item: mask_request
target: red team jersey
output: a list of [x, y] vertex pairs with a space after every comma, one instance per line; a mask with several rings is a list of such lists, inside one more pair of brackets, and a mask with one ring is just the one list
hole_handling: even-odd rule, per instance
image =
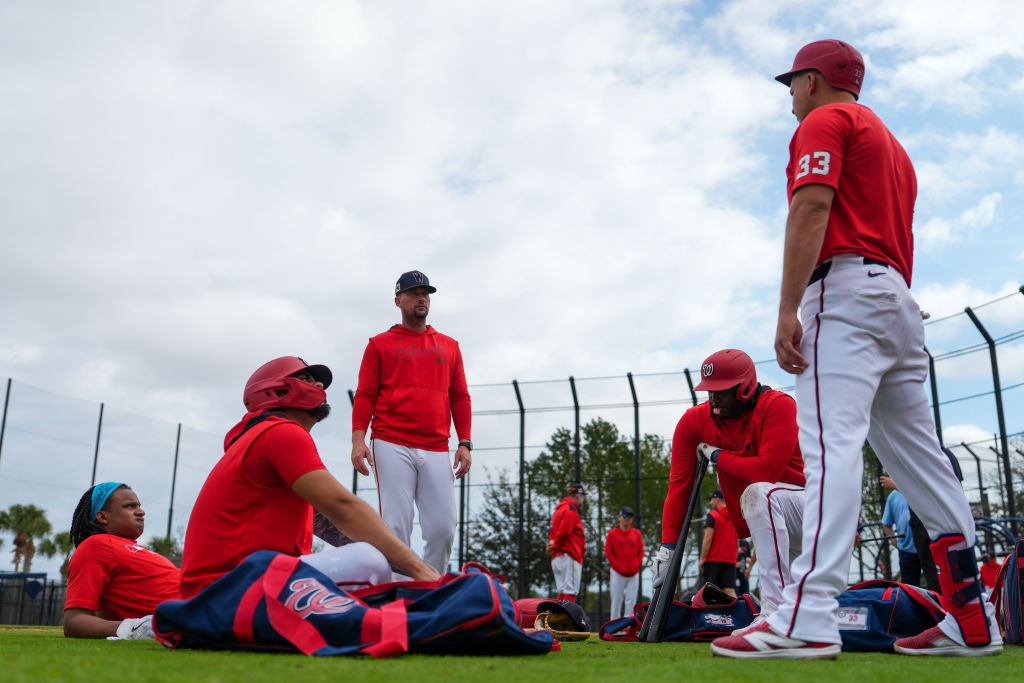
[[585, 537], [583, 525], [575, 502], [571, 497], [566, 497], [558, 504], [553, 515], [549, 539], [553, 544], [552, 558], [567, 554], [575, 561], [582, 563], [585, 546]]
[[711, 545], [705, 558], [706, 562], [718, 562], [734, 564], [738, 555], [738, 534], [731, 520], [730, 512], [727, 507], [709, 511], [705, 525], [714, 529]]
[[325, 468], [309, 433], [295, 422], [271, 413], [248, 413], [228, 434], [226, 452], [207, 478], [194, 505], [187, 529], [182, 563], [181, 594], [186, 600], [235, 567], [250, 554], [258, 550], [271, 550], [295, 556], [311, 553], [313, 507], [290, 488], [295, 480], [306, 473]]
[[166, 558], [139, 545], [134, 539], [103, 533], [88, 537], [77, 547], [70, 559], [65, 609], [79, 608], [91, 611], [101, 611], [107, 619], [116, 620], [139, 617], [153, 613], [157, 605], [165, 601], [179, 599], [180, 571]]
[[352, 429], [366, 431], [372, 423], [372, 436], [396, 444], [432, 451], [447, 451], [453, 419], [459, 439], [471, 440], [471, 404], [465, 378], [462, 356], [457, 341], [429, 327], [421, 333], [396, 325], [385, 332], [371, 338], [364, 353], [359, 372], [358, 386], [353, 404]]
[[629, 577], [636, 575], [641, 569], [644, 550], [641, 532], [637, 529], [631, 528], [625, 531], [616, 526], [609, 531], [605, 543], [605, 554], [612, 569], [622, 576]]
[[908, 155], [893, 135], [870, 109], [854, 102], [820, 106], [810, 112], [796, 130], [790, 144], [790, 161], [787, 167], [787, 186], [790, 202], [795, 190], [807, 184], [824, 184], [836, 190], [818, 264], [842, 253], [854, 253], [894, 265], [910, 286], [913, 263], [913, 236], [911, 230], [917, 187], [915, 172]]
[[780, 391], [759, 387], [754, 408], [738, 418], [724, 419], [712, 415], [709, 403], [705, 402], [687, 410], [677, 424], [673, 438], [669, 487], [663, 512], [663, 543], [676, 543], [693, 483], [696, 466], [696, 449], [699, 443], [705, 442], [722, 449], [716, 469], [719, 481], [733, 524], [741, 539], [751, 535], [742, 514], [739, 498], [748, 485], [757, 482], [781, 482], [803, 487], [805, 482], [796, 426], [796, 404], [792, 397]]

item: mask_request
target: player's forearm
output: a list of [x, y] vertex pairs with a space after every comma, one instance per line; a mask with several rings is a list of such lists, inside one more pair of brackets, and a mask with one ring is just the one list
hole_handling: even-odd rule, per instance
[[366, 430], [362, 429], [355, 429], [352, 433], [352, 441], [353, 445], [365, 444], [366, 434]]
[[702, 561], [706, 558], [712, 542], [713, 531], [709, 529], [705, 531], [698, 560]]
[[793, 313], [797, 311], [821, 250], [828, 222], [834, 190], [825, 185], [808, 185], [797, 190], [791, 203], [786, 225], [782, 281], [780, 297], [780, 313]]
[[70, 638], [104, 638], [116, 635], [120, 621], [112, 621], [98, 617], [86, 610], [77, 608], [70, 608], [65, 611], [64, 622], [64, 636]]
[[328, 510], [322, 511], [340, 531], [354, 540], [368, 542], [379, 550], [391, 564], [407, 575], [416, 578], [425, 566], [422, 560], [407, 546], [398, 539], [375, 511], [366, 503], [352, 494], [338, 502]]
[[472, 440], [471, 434], [472, 416], [471, 402], [467, 393], [464, 399], [454, 400], [450, 400], [450, 406], [456, 433], [460, 441]]

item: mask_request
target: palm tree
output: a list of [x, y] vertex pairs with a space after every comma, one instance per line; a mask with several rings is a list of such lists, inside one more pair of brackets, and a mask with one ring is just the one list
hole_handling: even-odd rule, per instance
[[45, 537], [51, 530], [51, 525], [46, 516], [45, 511], [31, 504], [27, 505], [14, 504], [5, 511], [0, 511], [0, 530], [14, 531], [14, 569], [16, 573], [24, 562], [24, 571], [29, 573], [36, 550], [33, 539]]
[[64, 583], [67, 583], [70, 557], [74, 549], [70, 536], [70, 531], [66, 531], [54, 535], [52, 539], [48, 538], [43, 539], [39, 545], [38, 552], [45, 557], [49, 558], [58, 554], [62, 555], [63, 559], [60, 569], [61, 576]]
[[182, 550], [181, 546], [177, 539], [171, 536], [164, 537], [153, 537], [146, 547], [151, 550], [167, 558], [175, 565], [180, 567], [181, 562]]

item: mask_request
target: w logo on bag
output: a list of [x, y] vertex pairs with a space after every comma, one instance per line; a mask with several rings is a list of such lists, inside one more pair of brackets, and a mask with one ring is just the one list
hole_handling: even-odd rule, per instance
[[284, 601], [285, 606], [294, 611], [302, 617], [307, 618], [313, 614], [343, 613], [353, 608], [358, 602], [350, 597], [329, 591], [324, 585], [314, 578], [301, 578], [291, 582], [288, 587], [291, 592]]

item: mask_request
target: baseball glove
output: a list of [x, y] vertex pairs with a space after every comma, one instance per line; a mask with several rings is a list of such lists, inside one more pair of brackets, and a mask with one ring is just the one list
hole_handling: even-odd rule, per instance
[[578, 641], [586, 640], [591, 634], [585, 631], [579, 631], [576, 623], [567, 614], [546, 611], [538, 613], [534, 627], [539, 630], [546, 630], [551, 632], [557, 640]]

